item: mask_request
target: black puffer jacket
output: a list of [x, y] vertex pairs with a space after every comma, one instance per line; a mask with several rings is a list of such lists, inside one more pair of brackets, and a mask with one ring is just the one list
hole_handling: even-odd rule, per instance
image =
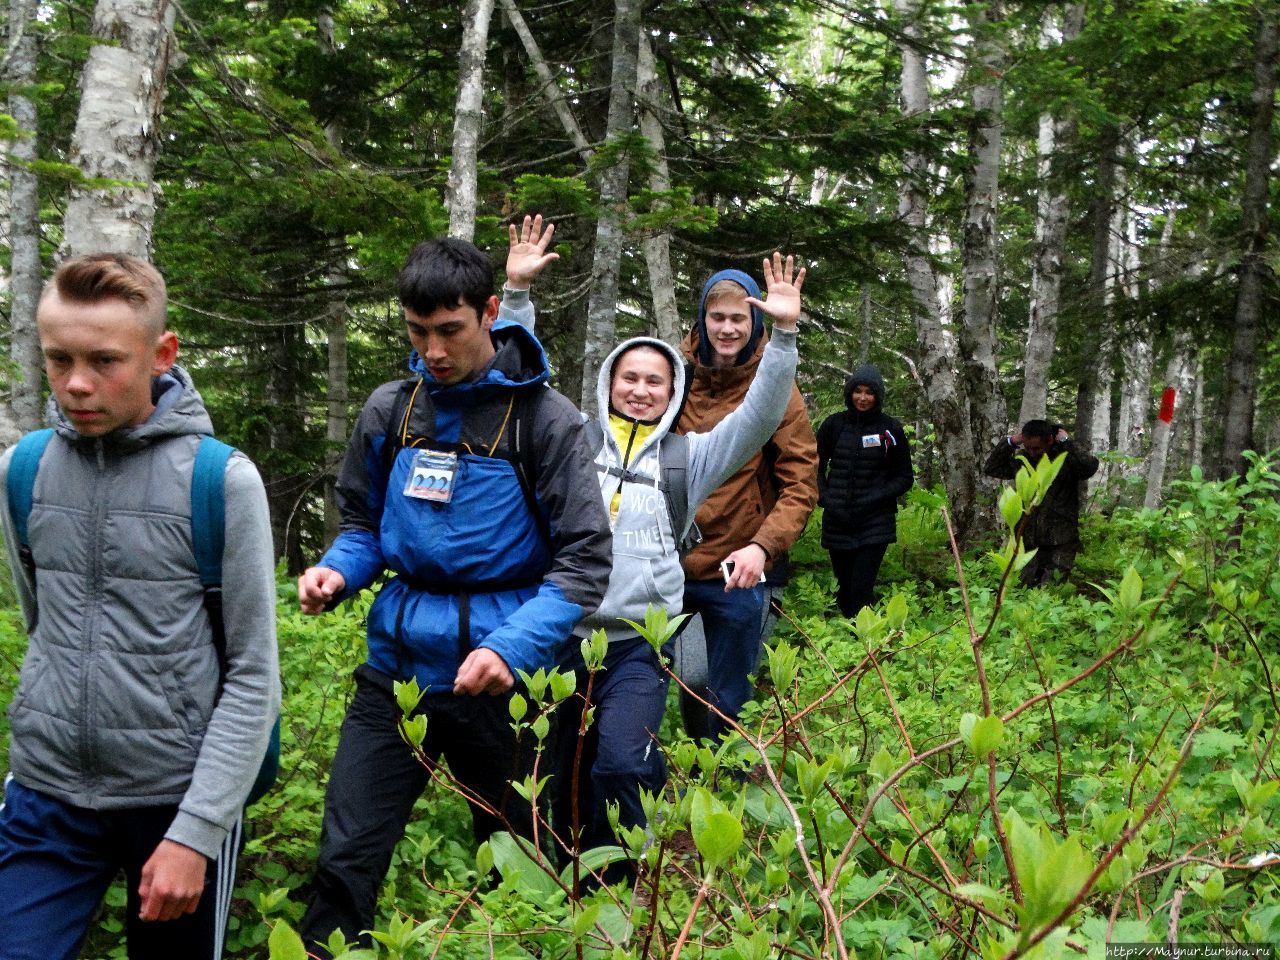
[[[846, 410], [828, 417], [817, 432], [819, 503], [824, 507], [822, 543], [826, 549], [847, 550], [873, 544], [895, 542], [897, 501], [914, 483], [909, 444], [899, 421], [883, 413], [884, 382], [876, 366], [866, 364], [854, 371], [845, 384]], [[851, 400], [853, 388], [860, 384], [870, 387], [876, 398], [875, 406], [865, 413], [857, 411]]]

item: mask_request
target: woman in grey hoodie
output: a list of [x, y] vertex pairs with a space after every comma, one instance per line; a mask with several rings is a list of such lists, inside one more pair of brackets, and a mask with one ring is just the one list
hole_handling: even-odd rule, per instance
[[[555, 830], [564, 843], [579, 851], [614, 843], [607, 806], [617, 803], [619, 826], [645, 825], [640, 791], [660, 792], [667, 775], [658, 738], [670, 678], [653, 649], [623, 619], [643, 622], [649, 606], [661, 607], [673, 618], [682, 608], [684, 579], [679, 550], [699, 504], [760, 449], [778, 427], [789, 401], [797, 362], [796, 339], [804, 269], [795, 270], [792, 258], [776, 253], [762, 264], [769, 300], [748, 300], [775, 321], [755, 379], [742, 404], [709, 432], [686, 434], [682, 447], [663, 442], [680, 413], [672, 398], [684, 397], [685, 363], [675, 347], [646, 336], [627, 340], [612, 351], [602, 365], [597, 386], [598, 430], [589, 430], [602, 498], [612, 527], [614, 564], [600, 608], [580, 621], [573, 632], [579, 640], [602, 628], [610, 639], [602, 670], [592, 678], [589, 697], [585, 663], [575, 642], [565, 665], [578, 671], [577, 695], [563, 709], [561, 747], [553, 785]], [[504, 314], [532, 328], [533, 314], [526, 287], [550, 255], [533, 271], [520, 268], [537, 260], [550, 238], [526, 218], [522, 244], [512, 226], [512, 249], [503, 304]], [[584, 710], [596, 711], [580, 748], [576, 735]], [[626, 865], [618, 864], [604, 874], [609, 882], [632, 874]], [[673, 522], [671, 502], [688, 503], [682, 517]], [[664, 484], [684, 484], [675, 497]]]

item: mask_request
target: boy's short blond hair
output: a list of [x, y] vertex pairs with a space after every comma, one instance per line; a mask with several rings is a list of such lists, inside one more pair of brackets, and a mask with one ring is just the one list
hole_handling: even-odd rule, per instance
[[60, 265], [42, 293], [42, 299], [55, 290], [63, 301], [81, 304], [95, 304], [114, 298], [130, 304], [151, 335], [160, 336], [166, 329], [167, 290], [163, 277], [149, 262], [130, 254], [108, 253], [92, 253], [71, 258]]
[[740, 283], [730, 279], [723, 279], [718, 281], [708, 290], [703, 303], [708, 307], [715, 302], [725, 299], [746, 299], [749, 295], [747, 291]]

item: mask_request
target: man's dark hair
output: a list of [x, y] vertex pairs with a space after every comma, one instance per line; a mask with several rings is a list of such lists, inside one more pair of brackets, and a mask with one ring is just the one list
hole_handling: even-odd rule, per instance
[[1053, 427], [1048, 421], [1041, 419], [1033, 419], [1026, 422], [1021, 429], [1022, 436], [1027, 437], [1032, 437], [1049, 439], [1055, 436], [1056, 432]]
[[424, 317], [439, 308], [452, 309], [464, 303], [474, 308], [481, 317], [494, 289], [494, 268], [491, 259], [470, 242], [453, 238], [441, 238], [421, 243], [414, 247], [398, 277], [398, 296], [402, 306]]

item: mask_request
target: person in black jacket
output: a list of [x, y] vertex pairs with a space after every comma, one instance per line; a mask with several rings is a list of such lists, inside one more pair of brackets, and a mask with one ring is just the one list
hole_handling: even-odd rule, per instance
[[1099, 460], [1087, 451], [1075, 447], [1062, 427], [1040, 419], [1033, 419], [1024, 424], [1020, 432], [998, 441], [989, 455], [984, 468], [986, 475], [1001, 479], [1014, 479], [1020, 466], [1017, 457], [1021, 454], [1034, 467], [1045, 454], [1053, 458], [1065, 451], [1066, 459], [1040, 505], [1028, 515], [1022, 526], [1021, 532], [1024, 548], [1038, 551], [1021, 571], [1020, 579], [1025, 586], [1035, 586], [1068, 578], [1080, 546], [1079, 525], [1081, 483], [1094, 475], [1099, 467]]
[[829, 553], [838, 585], [837, 603], [843, 615], [851, 618], [874, 601], [874, 583], [888, 545], [896, 540], [897, 499], [910, 489], [914, 481], [909, 444], [899, 421], [881, 411], [885, 390], [882, 376], [875, 365], [862, 365], [847, 379], [844, 392], [847, 409], [827, 418], [817, 432], [819, 503], [823, 506], [822, 543]]

